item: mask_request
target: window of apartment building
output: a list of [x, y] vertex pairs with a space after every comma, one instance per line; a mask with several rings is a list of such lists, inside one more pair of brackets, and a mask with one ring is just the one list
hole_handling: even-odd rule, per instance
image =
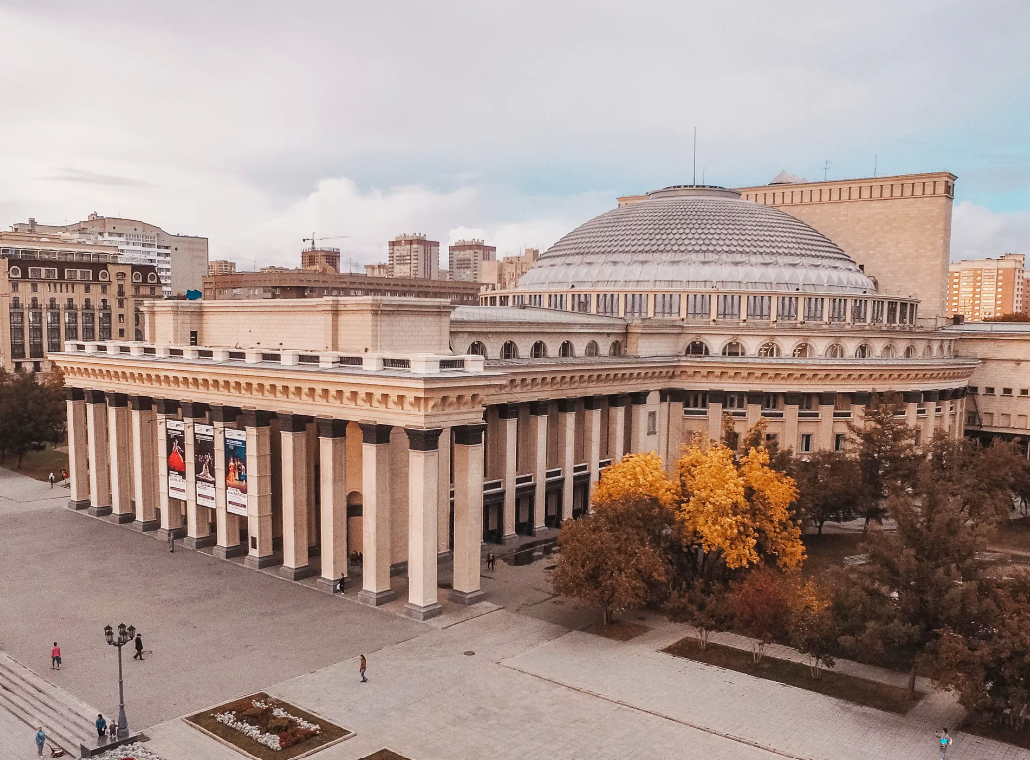
[[589, 313], [591, 309], [591, 301], [592, 299], [590, 294], [573, 294], [571, 298], [572, 305], [572, 309], [574, 312]]
[[808, 433], [800, 434], [800, 444], [799, 448], [802, 453], [808, 453], [812, 451], [812, 444], [813, 434]]
[[725, 395], [724, 409], [742, 410], [746, 409], [746, 394], [741, 392], [730, 392]]
[[33, 309], [28, 312], [29, 330], [29, 358], [42, 358], [44, 355], [43, 340], [43, 321], [42, 312], [37, 309]]
[[1022, 397], [1030, 396], [1030, 389], [1027, 389], [1023, 388], [1025, 389], [1020, 389], [1020, 391], [1019, 395]]
[[556, 310], [566, 310], [566, 294], [548, 294], [548, 308]]
[[118, 337], [120, 338], [124, 338], [125, 336], [125, 332], [124, 328], [119, 328], [118, 333]]
[[777, 307], [777, 320], [782, 321], [796, 321], [798, 317], [798, 297], [794, 296], [779, 296]]
[[817, 401], [817, 397], [813, 394], [802, 394], [800, 399], [799, 408], [800, 411], [816, 411], [818, 406]]
[[25, 358], [24, 312], [20, 310], [17, 299], [14, 299], [10, 313], [10, 323], [11, 357], [15, 359]]
[[847, 299], [841, 298], [830, 298], [830, 309], [829, 318], [831, 322], [846, 322]]
[[735, 341], [731, 341], [722, 348], [721, 354], [724, 356], [739, 357], [746, 355], [744, 347], [740, 342]]
[[87, 341], [96, 341], [96, 329], [95, 312], [87, 305], [85, 305], [81, 315], [82, 333], [82, 340]]
[[111, 331], [112, 327], [111, 316], [111, 312], [105, 308], [100, 311], [99, 328], [99, 340], [103, 341], [107, 341], [111, 340]]
[[820, 297], [806, 297], [804, 304], [804, 317], [806, 321], [821, 321], [823, 318], [825, 299]]
[[612, 316], [618, 316], [618, 294], [597, 294], [597, 312], [599, 315]]
[[30, 286], [31, 292], [35, 293], [38, 292], [38, 284], [34, 282], [29, 284], [31, 285]]
[[709, 319], [711, 314], [711, 296], [707, 294], [687, 294], [686, 315], [688, 319]]
[[119, 283], [117, 286], [117, 296], [120, 297], [124, 297], [125, 295], [125, 289], [124, 284]]
[[874, 300], [872, 307], [872, 323], [877, 324], [882, 323], [884, 318], [884, 306], [885, 302], [881, 300]]
[[78, 340], [78, 314], [70, 304], [64, 315], [64, 328], [66, 340]]
[[20, 267], [16, 266], [11, 266], [9, 269], [9, 276], [12, 278], [21, 277], [21, 272]]
[[708, 406], [708, 402], [707, 393], [703, 392], [692, 391], [685, 394], [684, 409], [702, 410], [706, 410]]
[[625, 294], [624, 316], [629, 317], [648, 317], [648, 294]]
[[61, 334], [60, 311], [53, 308], [47, 311], [47, 351], [52, 352], [56, 352], [61, 350]]
[[846, 442], [846, 434], [842, 433], [836, 433], [834, 439], [834, 451], [840, 451], [844, 450]]
[[897, 324], [898, 308], [898, 302], [887, 302], [887, 316], [886, 323], [890, 325]]
[[98, 273], [98, 279], [101, 281], [109, 281], [110, 275], [107, 270], [100, 270]]
[[764, 410], [775, 410], [779, 409], [779, 394], [767, 393], [762, 396], [761, 408]]
[[528, 305], [532, 307], [542, 307], [543, 302], [543, 298], [542, 294], [530, 294], [528, 297]]
[[747, 315], [748, 319], [757, 320], [768, 320], [771, 316], [771, 296], [748, 296], [747, 307]]
[[739, 319], [740, 315], [741, 296], [737, 295], [719, 295], [717, 301], [717, 317], [720, 319]]
[[1013, 394], [1013, 389], [1011, 388], [1007, 388], [1003, 387], [1002, 390], [1002, 396], [1012, 396]]
[[108, 292], [108, 286], [106, 285], [101, 285], [101, 294], [107, 294]]
[[118, 323], [120, 324], [124, 324], [125, 322], [125, 317], [124, 313], [119, 313], [118, 316]]
[[678, 294], [655, 294], [655, 317], [678, 317], [680, 313], [681, 296]]
[[909, 304], [902, 301], [899, 305], [899, 320], [900, 324], [908, 324], [909, 320]]
[[995, 388], [993, 387], [988, 387], [990, 386], [984, 388], [984, 395], [993, 396], [995, 395]]
[[42, 279], [42, 267], [28, 267], [28, 277], [31, 279]]

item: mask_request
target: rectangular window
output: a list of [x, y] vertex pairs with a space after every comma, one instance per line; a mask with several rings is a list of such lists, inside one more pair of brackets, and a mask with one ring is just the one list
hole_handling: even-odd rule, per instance
[[590, 294], [572, 294], [572, 310], [576, 312], [585, 313], [589, 313], [591, 309], [591, 302], [592, 298]]
[[909, 304], [905, 302], [901, 302], [899, 305], [899, 320], [900, 324], [908, 324], [908, 318]]
[[748, 296], [747, 309], [747, 318], [750, 320], [768, 320], [771, 316], [771, 296]]
[[898, 308], [898, 302], [887, 302], [887, 316], [886, 323], [889, 325], [897, 324]]
[[680, 311], [680, 302], [681, 298], [679, 294], [655, 294], [655, 317], [671, 317], [675, 318], [679, 317]]
[[532, 307], [542, 307], [543, 302], [543, 298], [541, 294], [530, 294], [528, 297], [528, 305]]
[[779, 397], [778, 394], [773, 394], [767, 393], [763, 395], [761, 408], [764, 410], [774, 410], [778, 409], [778, 401]]
[[834, 451], [840, 451], [844, 450], [846, 439], [846, 434], [842, 433], [836, 433], [834, 440]]
[[1007, 388], [1003, 387], [1002, 391], [1002, 395], [1005, 396], [1012, 396], [1013, 394], [1013, 389], [1011, 388]]
[[798, 317], [798, 297], [794, 296], [778, 296], [777, 313], [777, 319], [781, 321], [796, 321]]
[[618, 298], [617, 294], [597, 294], [597, 314], [607, 316], [618, 316]]
[[916, 321], [917, 304], [911, 303], [909, 310], [909, 325], [915, 325]]
[[885, 302], [881, 300], [874, 300], [872, 308], [872, 323], [877, 324], [883, 323], [884, 319], [884, 306]]
[[82, 339], [85, 341], [96, 341], [96, 332], [95, 311], [91, 310], [82, 310]]
[[44, 354], [43, 341], [43, 321], [42, 312], [38, 310], [29, 310], [29, 358], [43, 358]]
[[806, 321], [822, 321], [824, 310], [824, 299], [820, 297], [805, 297], [805, 308], [804, 317]]
[[816, 397], [812, 394], [802, 394], [800, 399], [799, 410], [806, 411], [810, 411], [817, 410], [817, 405], [815, 402]]
[[855, 299], [852, 303], [852, 323], [864, 323], [868, 321], [868, 300], [862, 299]]
[[707, 393], [692, 391], [685, 394], [684, 408], [688, 409], [703, 410], [707, 410], [708, 404]]
[[841, 298], [830, 298], [830, 312], [829, 317], [831, 322], [845, 322], [846, 320], [847, 299]]
[[687, 319], [702, 319], [706, 320], [710, 319], [711, 313], [711, 296], [707, 294], [689, 294], [687, 297]]
[[70, 309], [65, 311], [65, 340], [78, 340], [78, 316], [77, 311]]
[[746, 409], [746, 394], [738, 392], [731, 392], [726, 394], [724, 408], [729, 409], [743, 410]]
[[625, 294], [625, 305], [624, 316], [629, 317], [648, 317], [648, 294]]
[[61, 350], [60, 312], [56, 310], [49, 310], [47, 313], [47, 351], [52, 352], [56, 352]]
[[111, 340], [111, 329], [112, 325], [111, 320], [111, 312], [108, 310], [100, 310], [99, 329], [99, 340], [103, 341], [107, 341]]
[[800, 451], [804, 453], [808, 453], [812, 451], [812, 444], [813, 434], [806, 433], [800, 435]]
[[717, 317], [720, 319], [740, 319], [741, 295], [719, 295], [717, 302]]
[[548, 294], [548, 308], [558, 310], [566, 310], [566, 294]]
[[20, 359], [25, 358], [24, 314], [19, 308], [18, 310], [12, 309], [10, 313], [11, 337], [11, 355], [13, 359]]
[[989, 387], [985, 387], [984, 391], [985, 395], [991, 396], [995, 395], [995, 388], [993, 387], [987, 386]]
[[42, 267], [28, 267], [28, 275], [30, 279], [42, 279]]
[[647, 435], [656, 435], [658, 431], [657, 430], [657, 412], [653, 411], [648, 412]]

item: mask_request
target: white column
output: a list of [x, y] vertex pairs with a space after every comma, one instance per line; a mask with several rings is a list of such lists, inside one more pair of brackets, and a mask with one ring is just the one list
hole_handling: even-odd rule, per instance
[[966, 412], [965, 389], [956, 389], [955, 393], [962, 393], [954, 400], [955, 408], [955, 421], [952, 429], [953, 439], [960, 440], [964, 435], [964, 429], [966, 421]]
[[749, 430], [757, 424], [762, 416], [762, 401], [763, 393], [755, 391], [748, 391], [746, 395], [746, 430]]
[[708, 433], [709, 439], [717, 443], [721, 443], [723, 434], [722, 425], [723, 404], [725, 399], [725, 393], [722, 391], [712, 391], [708, 393]]
[[158, 528], [157, 511], [159, 505], [158, 468], [160, 464], [157, 451], [157, 426], [152, 399], [144, 396], [130, 396], [132, 445], [135, 470], [133, 481], [133, 496], [135, 503], [135, 521], [133, 527], [141, 531], [151, 531]]
[[209, 508], [198, 505], [196, 486], [195, 424], [204, 424], [208, 405], [189, 402], [184, 402], [182, 406], [185, 432], [184, 437], [186, 475], [186, 502], [187, 534], [182, 543], [186, 548], [197, 549], [214, 545], [215, 537], [211, 535]]
[[625, 427], [626, 421], [625, 406], [628, 399], [625, 395], [617, 394], [608, 397], [609, 419], [609, 429], [608, 452], [613, 464], [618, 462], [625, 453]]
[[89, 515], [104, 516], [111, 513], [111, 491], [110, 486], [108, 432], [106, 399], [104, 392], [88, 390], [86, 394], [86, 411], [88, 439], [90, 496]]
[[563, 521], [572, 518], [573, 504], [576, 431], [576, 398], [567, 398], [558, 400], [558, 451], [561, 457], [563, 484], [561, 511], [557, 518], [557, 524], [559, 528]]
[[67, 387], [66, 391], [67, 421], [67, 432], [69, 455], [69, 476], [70, 496], [68, 506], [73, 509], [79, 510], [88, 508], [90, 503], [90, 482], [88, 462], [87, 412], [84, 391], [79, 388]]
[[657, 451], [662, 460], [664, 468], [668, 471], [671, 457], [670, 452], [669, 426], [670, 422], [670, 391], [666, 390], [659, 390], [659, 402], [657, 419], [658, 425], [658, 436]]
[[479, 424], [453, 427], [454, 441], [454, 527], [453, 578], [450, 600], [467, 605], [473, 604], [484, 599], [480, 578], [483, 529], [483, 502], [484, 456], [483, 435], [486, 425]]
[[246, 454], [248, 546], [244, 562], [246, 566], [259, 569], [281, 563], [281, 557], [273, 551], [272, 496], [271, 413], [260, 410], [244, 410], [240, 418], [240, 424], [246, 429]]
[[651, 451], [658, 451], [657, 428], [653, 434], [649, 432], [648, 420], [650, 411], [654, 411], [648, 404], [650, 393], [645, 391], [629, 394], [631, 409], [631, 425], [630, 436], [632, 453], [645, 453]]
[[923, 402], [926, 413], [922, 422], [922, 440], [927, 442], [927, 446], [933, 440], [936, 427], [936, 406], [939, 399], [939, 392], [935, 390], [931, 391], [924, 391], [922, 395]]
[[668, 411], [666, 452], [665, 457], [666, 471], [670, 474], [674, 473], [676, 464], [681, 454], [681, 449], [683, 442], [683, 413], [686, 391], [679, 389], [672, 389], [667, 391], [668, 397]]
[[438, 554], [444, 554], [450, 551], [450, 511], [451, 489], [451, 428], [444, 426], [442, 430], [439, 446], [439, 466], [438, 487], [439, 491], [438, 504], [437, 550]]
[[813, 451], [832, 449], [833, 435], [833, 415], [836, 399], [836, 393], [830, 392], [819, 393], [819, 422]]
[[127, 395], [107, 393], [108, 430], [110, 465], [112, 519], [119, 523], [133, 522], [134, 512], [132, 505], [133, 493], [133, 469], [130, 429], [130, 416]]
[[534, 506], [532, 524], [534, 532], [545, 529], [546, 501], [547, 440], [548, 409], [550, 401], [530, 401], [530, 444], [534, 478]]
[[503, 520], [503, 543], [511, 543], [516, 540], [515, 529], [515, 483], [517, 471], [518, 419], [518, 404], [501, 404], [498, 408], [499, 417], [498, 424], [504, 438], [503, 443], [503, 471], [504, 493]]
[[440, 428], [423, 429], [405, 428], [409, 445], [408, 463], [409, 467], [408, 520], [408, 564], [409, 598], [404, 607], [404, 614], [418, 620], [425, 620], [439, 615], [443, 611], [437, 600], [437, 542], [439, 495], [439, 440], [442, 432]]
[[780, 444], [780, 449], [791, 449], [796, 453], [799, 449], [799, 414], [801, 398], [801, 393], [786, 393], [784, 397], [784, 437]]
[[279, 574], [291, 580], [298, 580], [315, 574], [315, 570], [310, 566], [308, 553], [309, 527], [308, 523], [309, 511], [308, 499], [309, 495], [308, 439], [307, 426], [311, 418], [303, 415], [279, 414], [281, 445], [281, 463], [283, 542], [283, 564], [279, 569]]
[[317, 582], [318, 587], [328, 592], [332, 592], [341, 575], [346, 576], [348, 572], [346, 449], [346, 420], [318, 418], [320, 457], [320, 498], [321, 574]]
[[358, 597], [361, 601], [372, 606], [378, 606], [394, 600], [396, 596], [390, 586], [391, 546], [389, 444], [392, 426], [360, 422], [363, 437], [362, 466], [363, 518], [362, 522], [363, 544], [363, 587]]
[[211, 409], [214, 431], [214, 449], [216, 542], [213, 548], [213, 555], [222, 559], [246, 555], [246, 547], [240, 544], [240, 515], [228, 511], [225, 433], [226, 428], [236, 430], [233, 426], [239, 415], [239, 409], [232, 407], [216, 406]]
[[601, 407], [602, 397], [598, 396], [584, 397], [585, 443], [584, 447], [587, 458], [590, 473], [588, 502], [592, 496], [596, 485], [599, 479], [600, 472], [598, 464], [601, 458], [601, 442], [602, 438], [601, 421]]
[[160, 519], [160, 535], [165, 539], [170, 532], [177, 536], [182, 536], [182, 519], [178, 500], [171, 498], [169, 494], [168, 473], [167, 423], [169, 419], [175, 419], [178, 411], [178, 401], [163, 399], [157, 399], [157, 419], [158, 435], [157, 440], [158, 460], [157, 464], [158, 472]]

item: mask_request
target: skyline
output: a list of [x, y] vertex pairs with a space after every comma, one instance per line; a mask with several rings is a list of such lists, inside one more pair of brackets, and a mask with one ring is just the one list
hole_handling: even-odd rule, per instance
[[617, 197], [690, 181], [692, 129], [698, 128], [697, 180], [731, 187], [769, 182], [781, 169], [816, 180], [829, 159], [828, 179], [880, 175], [946, 170], [958, 175], [951, 258], [993, 257], [1030, 248], [1030, 105], [1008, 96], [1030, 77], [1030, 55], [1020, 40], [1030, 10], [1014, 2], [990, 13], [956, 3], [870, 4], [854, 12], [805, 4], [771, 8], [751, 3], [727, 9], [652, 3], [628, 11], [614, 3], [531, 3], [486, 11], [470, 3], [400, 4], [387, 10], [308, 3], [299, 11], [270, 4], [207, 4], [98, 4], [0, 2], [0, 40], [13, 63], [0, 72], [7, 118], [0, 121], [0, 226], [28, 219], [56, 225], [98, 214], [139, 218], [173, 231], [210, 237], [212, 258], [236, 259], [242, 267], [294, 264], [305, 236], [351, 236], [331, 243], [343, 250], [343, 266], [386, 260], [386, 241], [403, 232], [424, 232], [445, 247], [462, 237], [484, 238], [506, 256], [528, 246], [544, 249], [575, 226], [614, 206]]

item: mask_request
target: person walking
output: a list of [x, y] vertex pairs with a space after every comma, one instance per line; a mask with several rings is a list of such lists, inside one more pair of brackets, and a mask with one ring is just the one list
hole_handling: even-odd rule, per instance
[[141, 661], [144, 659], [143, 654], [143, 643], [141, 638], [141, 634], [137, 633], [134, 641], [134, 645], [135, 653], [133, 657], [134, 660], [137, 659]]
[[492, 551], [487, 553], [486, 562], [487, 570], [494, 570], [495, 557]]
[[952, 740], [948, 733], [948, 729], [944, 726], [937, 734], [939, 744], [940, 756], [940, 760], [946, 760], [946, 756], [948, 748], [951, 744]]
[[108, 736], [110, 741], [115, 741], [118, 737], [118, 725], [117, 721], [113, 720], [108, 724]]
[[61, 663], [61, 651], [59, 647], [57, 642], [55, 641], [52, 648], [51, 654], [52, 666], [51, 664], [52, 669], [60, 669]]
[[37, 756], [42, 756], [43, 748], [47, 738], [42, 726], [39, 726], [35, 735], [35, 740], [37, 748]]
[[170, 529], [168, 533], [168, 538], [169, 552], [174, 553], [175, 537], [174, 533]]
[[49, 484], [51, 489], [53, 489], [55, 481], [55, 474], [51, 471], [49, 474], [48, 478]]
[[360, 658], [359, 671], [362, 683], [366, 683], [368, 679], [366, 677], [366, 670], [367, 664], [365, 656], [361, 654]]
[[345, 585], [346, 577], [345, 573], [341, 572], [341, 575], [339, 581], [339, 594], [345, 594]]
[[95, 722], [95, 726], [97, 731], [98, 741], [104, 739], [107, 731], [107, 723], [102, 714], [98, 714], [97, 720]]
[[62, 468], [61, 473], [61, 480], [65, 482], [68, 478], [68, 472], [66, 468]]

